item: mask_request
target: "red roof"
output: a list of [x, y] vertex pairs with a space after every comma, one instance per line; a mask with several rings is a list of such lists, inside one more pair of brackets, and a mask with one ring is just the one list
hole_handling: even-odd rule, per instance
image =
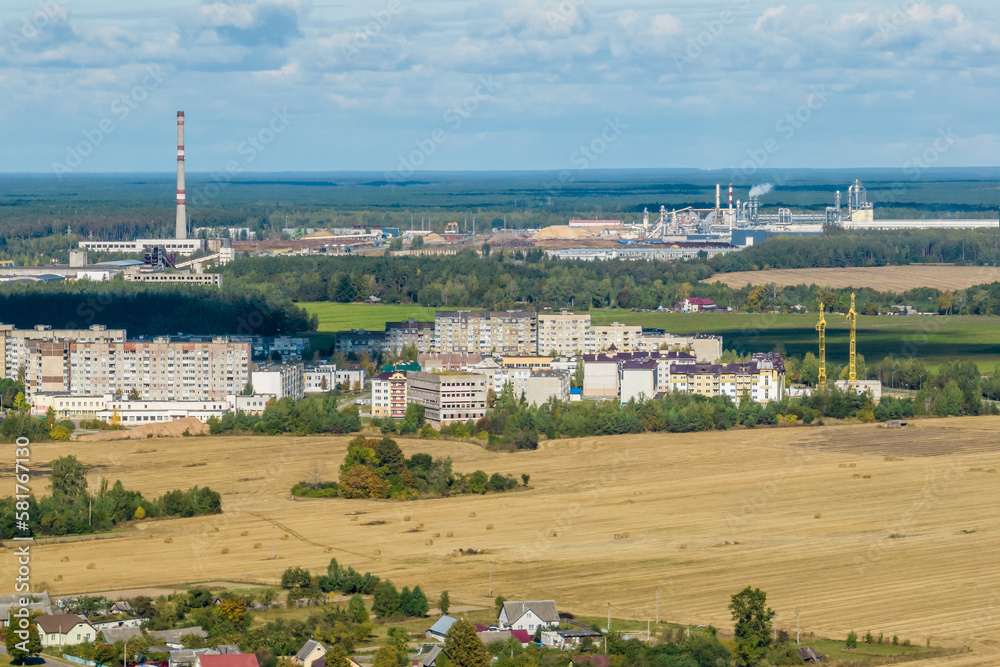
[[200, 655], [199, 659], [201, 667], [259, 667], [258, 661], [256, 655], [252, 653], [245, 653], [243, 654], [209, 655]]
[[533, 635], [526, 630], [512, 629], [510, 631], [512, 636], [522, 643], [530, 643], [533, 639]]
[[688, 298], [687, 300], [690, 304], [695, 305], [716, 305], [714, 301], [710, 299], [704, 298]]

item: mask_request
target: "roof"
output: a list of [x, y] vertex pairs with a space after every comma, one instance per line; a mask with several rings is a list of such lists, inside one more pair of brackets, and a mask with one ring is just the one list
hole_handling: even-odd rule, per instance
[[89, 621], [85, 618], [81, 616], [73, 614], [57, 614], [40, 616], [35, 619], [37, 624], [41, 627], [45, 634], [64, 633], [69, 631], [78, 624], [83, 624], [90, 625]]
[[505, 642], [511, 638], [512, 636], [511, 632], [506, 630], [488, 630], [477, 632], [477, 635], [484, 645], [495, 642]]
[[422, 667], [429, 667], [436, 661], [438, 657], [443, 651], [443, 647], [439, 646], [434, 646], [425, 654], [421, 656], [419, 663]]
[[215, 655], [204, 655], [200, 656], [199, 660], [201, 667], [260, 667], [256, 655], [252, 653], [241, 653], [239, 654]]
[[819, 662], [822, 657], [813, 647], [802, 648], [796, 649], [797, 654], [805, 661], [815, 662]]
[[579, 656], [572, 658], [573, 664], [580, 665], [588, 663], [594, 667], [610, 667], [611, 663], [610, 658], [604, 655], [591, 655], [589, 656]]
[[122, 627], [118, 628], [108, 628], [100, 631], [106, 642], [112, 644], [121, 641], [125, 641], [142, 635], [142, 628], [132, 627]]
[[449, 616], [441, 616], [431, 627], [427, 632], [441, 635], [445, 635], [458, 620]]
[[179, 641], [182, 636], [189, 635], [196, 635], [202, 638], [207, 638], [209, 634], [199, 626], [192, 626], [185, 628], [164, 630], [150, 632], [152, 636], [169, 641]]
[[647, 359], [632, 359], [625, 361], [622, 365], [623, 370], [652, 370], [658, 368], [658, 361], [655, 359], [649, 358]]
[[308, 639], [305, 643], [295, 655], [294, 658], [297, 660], [302, 661], [306, 660], [313, 651], [318, 647], [323, 647], [320, 643], [312, 639]]
[[511, 635], [523, 644], [527, 644], [532, 642], [533, 638], [532, 634], [526, 630], [514, 629], [509, 630]]
[[512, 622], [524, 615], [529, 610], [533, 612], [541, 621], [548, 623], [558, 623], [560, 620], [556, 606], [553, 600], [540, 600], [536, 601], [519, 601], [505, 602], [503, 608], [506, 613], [508, 621]]
[[589, 628], [576, 628], [578, 629], [564, 630], [558, 630], [557, 634], [563, 637], [598, 637], [602, 634]]
[[220, 654], [226, 655], [227, 654], [239, 654], [242, 652], [236, 644], [221, 644], [216, 646], [216, 648]]
[[713, 300], [706, 298], [691, 297], [686, 299], [686, 303], [687, 302], [693, 305], [717, 305]]
[[31, 611], [41, 611], [47, 614], [55, 610], [48, 593], [43, 592], [41, 593], [34, 593], [26, 596], [22, 593], [13, 594], [0, 596], [0, 619], [8, 619], [11, 606], [22, 607], [19, 603], [20, 599], [27, 596], [31, 601], [26, 607]]

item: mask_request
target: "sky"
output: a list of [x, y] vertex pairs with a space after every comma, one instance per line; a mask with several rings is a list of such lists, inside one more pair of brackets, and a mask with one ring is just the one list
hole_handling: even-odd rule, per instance
[[173, 171], [176, 111], [186, 111], [187, 170], [204, 173], [373, 171], [401, 181], [428, 170], [570, 170], [633, 168], [695, 168], [736, 170], [749, 178], [760, 169], [890, 167], [918, 172], [933, 167], [998, 165], [1000, 92], [1000, 2], [980, 0], [963, 3], [829, 0], [776, 3], [763, 0], [681, 0], [673, 2], [600, 2], [596, 0], [200, 0], [6, 0], [0, 13], [0, 172], [79, 173]]

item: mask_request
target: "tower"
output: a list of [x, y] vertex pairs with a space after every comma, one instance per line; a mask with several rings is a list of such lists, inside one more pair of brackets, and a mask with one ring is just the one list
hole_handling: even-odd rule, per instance
[[857, 313], [855, 309], [855, 294], [851, 293], [851, 307], [846, 319], [850, 322], [850, 346], [849, 369], [849, 378], [848, 383], [849, 389], [853, 390], [857, 382], [856, 371], [856, 333]]
[[815, 328], [819, 333], [819, 368], [817, 386], [820, 389], [825, 388], [827, 381], [825, 350], [825, 342], [826, 322], [824, 312], [824, 305], [820, 300], [820, 318]]
[[177, 111], [177, 185], [175, 239], [187, 239], [186, 201], [185, 186], [185, 160], [184, 133], [185, 115], [183, 111]]

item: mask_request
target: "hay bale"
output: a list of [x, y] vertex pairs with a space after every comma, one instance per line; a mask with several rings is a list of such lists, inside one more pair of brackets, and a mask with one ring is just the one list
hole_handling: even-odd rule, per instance
[[379, 549], [376, 549], [374, 553], [374, 555], [379, 556], [381, 553]]
[[684, 550], [688, 548], [688, 546], [686, 543], [679, 545], [679, 549]]
[[490, 523], [491, 524], [487, 524], [486, 529], [487, 530], [493, 530], [494, 528], [494, 524]]
[[289, 535], [287, 533], [282, 535], [281, 540], [287, 540], [289, 539]]
[[253, 549], [260, 549], [262, 548], [262, 544], [258, 542], [253, 544]]
[[69, 562], [70, 560], [68, 556], [63, 556], [60, 560], [60, 562]]
[[852, 463], [848, 465], [850, 468], [854, 468], [856, 467], [856, 463]]
[[325, 554], [326, 553], [331, 553], [333, 550], [333, 548], [328, 546], [324, 549]]
[[838, 467], [843, 468], [847, 468], [848, 466], [848, 464], [844, 463], [842, 463], [838, 465], [840, 466]]
[[476, 516], [476, 512], [470, 512], [468, 516], [471, 518], [475, 518]]
[[96, 569], [96, 564], [94, 563], [88, 563], [88, 566], [87, 564], [86, 569], [91, 570]]
[[411, 519], [410, 515], [406, 515], [403, 517], [403, 521], [406, 522], [410, 521]]
[[62, 581], [63, 579], [63, 575], [61, 574], [57, 574], [54, 578], [55, 581]]
[[432, 541], [434, 540], [427, 540], [425, 543], [426, 546], [432, 546], [434, 542]]
[[213, 527], [211, 531], [211, 532], [216, 533], [220, 532], [218, 527]]
[[450, 531], [446, 533], [446, 536], [450, 538], [454, 536], [454, 533], [451, 531]]
[[167, 544], [169, 544], [173, 542], [172, 537], [166, 537], [163, 542]]
[[418, 529], [422, 529], [424, 528], [424, 524], [423, 523], [419, 523], [417, 526]]
[[350, 521], [358, 521], [358, 517], [357, 515], [353, 515], [352, 517], [351, 515]]
[[863, 475], [863, 479], [870, 479], [871, 477], [871, 475], [869, 474], [867, 475]]
[[859, 478], [861, 477], [860, 473], [855, 473], [854, 475], [853, 473], [853, 478]]
[[553, 530], [554, 531], [550, 531], [549, 536], [551, 538], [557, 537], [557, 532]]
[[221, 554], [225, 555], [230, 553], [230, 549], [228, 547], [224, 547], [221, 551]]
[[146, 540], [150, 540], [153, 539], [154, 536], [151, 534], [147, 534], [145, 537]]
[[245, 537], [249, 535], [249, 531], [245, 530], [244, 530], [239, 534], [243, 537]]
[[815, 513], [814, 516], [815, 519], [819, 519], [822, 518], [822, 514], [820, 513]]
[[441, 534], [439, 533], [434, 533], [433, 536], [435, 538], [440, 538], [441, 536]]

